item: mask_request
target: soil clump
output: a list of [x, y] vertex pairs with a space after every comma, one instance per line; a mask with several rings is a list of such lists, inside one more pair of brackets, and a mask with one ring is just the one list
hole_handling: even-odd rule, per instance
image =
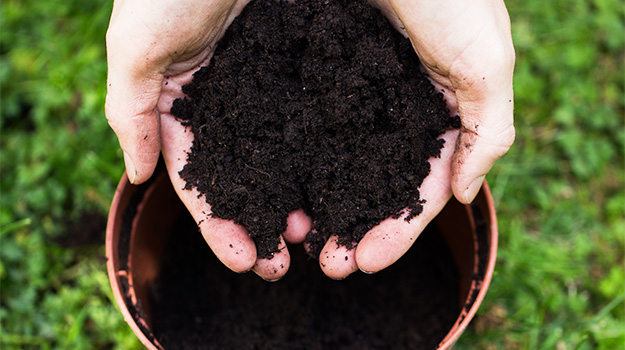
[[382, 14], [364, 1], [342, 0], [300, 0], [292, 2], [259, 0], [250, 2], [232, 24], [218, 44], [211, 63], [197, 72], [192, 82], [183, 88], [186, 97], [175, 101], [171, 112], [192, 130], [195, 140], [181, 175], [187, 184], [187, 189], [194, 187], [205, 196], [214, 216], [233, 220], [247, 228], [256, 243], [258, 257], [271, 258], [278, 248], [279, 236], [286, 228], [286, 216], [291, 211], [302, 207], [314, 220], [314, 226], [306, 240], [312, 244], [311, 255], [317, 257], [329, 235], [339, 235], [339, 244], [353, 247], [374, 225], [391, 216], [408, 220], [420, 213], [424, 204], [419, 195], [419, 187], [430, 171], [429, 158], [439, 156], [444, 142], [440, 137], [446, 130], [459, 126], [459, 118], [450, 116], [444, 100], [420, 70], [419, 61], [409, 41], [396, 31]]

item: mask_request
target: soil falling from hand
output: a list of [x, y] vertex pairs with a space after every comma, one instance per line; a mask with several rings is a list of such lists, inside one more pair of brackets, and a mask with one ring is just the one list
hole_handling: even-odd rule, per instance
[[379, 12], [363, 1], [341, 0], [326, 1], [299, 0], [292, 3], [281, 1], [252, 1], [235, 20], [219, 43], [211, 63], [197, 72], [192, 82], [183, 88], [186, 98], [175, 101], [172, 113], [190, 127], [194, 135], [194, 142], [181, 175], [187, 182], [187, 189], [194, 187], [205, 196], [214, 216], [232, 220], [246, 227], [256, 244], [259, 258], [269, 258], [277, 251], [280, 235], [286, 228], [286, 218], [290, 211], [301, 208], [314, 219], [314, 226], [306, 240], [312, 244], [311, 255], [317, 256], [329, 235], [338, 235], [340, 244], [352, 247], [375, 225], [391, 216], [408, 220], [420, 213], [424, 204], [419, 195], [419, 187], [430, 171], [429, 158], [439, 156], [444, 142], [440, 137], [449, 128], [458, 127], [459, 118], [450, 116], [443, 98], [420, 71], [418, 59], [409, 41], [399, 34]]

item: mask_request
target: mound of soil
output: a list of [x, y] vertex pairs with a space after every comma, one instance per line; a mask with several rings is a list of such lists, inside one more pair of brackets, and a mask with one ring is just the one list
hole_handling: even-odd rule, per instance
[[420, 71], [418, 59], [409, 41], [398, 33], [380, 13], [364, 1], [344, 0], [299, 0], [292, 3], [284, 1], [252, 1], [235, 20], [219, 43], [211, 63], [197, 72], [192, 82], [183, 88], [186, 98], [175, 101], [171, 112], [190, 127], [195, 138], [187, 163], [181, 173], [189, 189], [194, 187], [204, 194], [215, 216], [232, 220], [246, 227], [255, 241], [259, 258], [269, 258], [277, 251], [280, 234], [285, 230], [287, 213], [302, 207], [314, 220], [314, 227], [307, 239], [313, 246], [312, 255], [317, 256], [329, 235], [339, 235], [339, 243], [352, 248], [375, 224], [391, 216], [408, 220], [421, 212], [423, 203], [417, 190], [430, 171], [429, 158], [439, 156], [444, 142], [439, 136], [448, 129], [459, 126], [459, 118], [450, 116], [443, 98]]
[[435, 229], [428, 227], [419, 238], [419, 243], [394, 265], [374, 275], [355, 274], [342, 281], [328, 279], [315, 264], [311, 264], [301, 247], [291, 247], [291, 272], [278, 282], [268, 283], [251, 274], [235, 274], [220, 263], [205, 243], [190, 215], [185, 214], [174, 226], [164, 253], [160, 273], [150, 290], [151, 327], [153, 335], [165, 349], [222, 349], [291, 350], [340, 349], [344, 350], [393, 349], [435, 349], [450, 329], [460, 313], [458, 277], [453, 260], [443, 239]]

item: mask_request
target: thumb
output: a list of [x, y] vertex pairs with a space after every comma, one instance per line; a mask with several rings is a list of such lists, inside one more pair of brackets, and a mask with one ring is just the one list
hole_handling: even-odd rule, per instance
[[515, 139], [515, 131], [513, 123], [513, 99], [512, 84], [508, 87], [489, 94], [480, 96], [476, 99], [473, 92], [456, 91], [458, 103], [458, 110], [462, 123], [451, 165], [451, 182], [453, 195], [461, 202], [467, 204], [474, 199], [481, 187], [485, 177], [496, 161], [508, 151]]
[[[454, 196], [462, 203], [470, 203], [479, 191], [484, 178], [496, 160], [506, 153], [514, 140], [512, 79], [515, 60], [510, 27], [510, 20], [504, 2], [500, 0], [487, 0], [462, 3], [452, 2], [404, 0], [390, 0], [390, 4], [401, 21], [420, 59], [431, 78], [455, 94], [462, 125], [451, 164], [451, 185]], [[385, 1], [376, 0], [383, 5]]]
[[109, 124], [117, 136], [124, 155], [127, 176], [131, 183], [136, 184], [144, 182], [152, 175], [159, 157], [161, 144], [160, 135], [160, 124], [159, 113], [156, 108], [159, 92], [155, 87], [144, 84], [130, 85], [132, 82], [120, 83], [118, 78], [108, 77], [108, 91], [106, 99], [105, 111]]
[[513, 74], [515, 62], [515, 55], [510, 32], [510, 22], [504, 5], [500, 3], [501, 7], [499, 15], [490, 16], [493, 30], [482, 32], [454, 63], [449, 71], [449, 76], [455, 89], [458, 111], [462, 124], [451, 163], [451, 185], [454, 196], [461, 202], [467, 204], [473, 200], [480, 189], [485, 177], [496, 161], [508, 151], [515, 139], [515, 129], [513, 123]]
[[131, 183], [138, 184], [147, 180], [152, 174], [159, 157], [161, 144], [159, 112], [157, 106], [164, 78], [163, 73], [169, 63], [167, 57], [160, 57], [154, 54], [154, 48], [138, 43], [139, 39], [135, 37], [130, 33], [112, 25], [107, 33], [107, 59], [108, 63], [107, 92], [105, 107], [105, 113], [110, 126], [116, 134], [123, 152], [127, 175]]

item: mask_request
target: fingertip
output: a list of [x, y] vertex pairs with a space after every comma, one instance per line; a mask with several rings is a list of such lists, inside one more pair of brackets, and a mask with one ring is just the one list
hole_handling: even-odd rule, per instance
[[[134, 169], [134, 181], [131, 180], [131, 183], [137, 185], [144, 183], [153, 175], [156, 165], [158, 161], [158, 156], [154, 162], [152, 162], [143, 164], [143, 166]], [[128, 175], [130, 181], [130, 175], [131, 171], [126, 167], [126, 172]]]
[[337, 237], [333, 236], [328, 240], [319, 257], [319, 263], [322, 270], [328, 277], [337, 280], [341, 280], [358, 270], [358, 266], [356, 262], [355, 253], [356, 249], [348, 249], [346, 246], [337, 246]]
[[290, 259], [282, 260], [280, 263], [272, 262], [273, 258], [271, 260], [267, 259], [258, 259], [252, 269], [253, 272], [264, 280], [268, 282], [274, 282], [278, 281], [284, 277], [288, 271], [290, 267]]
[[153, 174], [160, 155], [160, 152], [155, 153], [155, 155], [151, 156], [144, 155], [143, 157], [136, 157], [143, 161], [136, 162], [132, 156], [127, 152], [123, 150], [123, 155], [126, 174], [130, 183], [137, 185], [141, 184], [147, 181]]
[[312, 218], [305, 213], [303, 209], [298, 209], [289, 213], [287, 220], [287, 227], [283, 235], [285, 241], [291, 244], [298, 244], [304, 242], [307, 234], [312, 228]]
[[243, 273], [252, 270], [256, 261], [256, 254], [255, 249], [249, 249], [249, 247], [239, 247], [233, 245], [232, 252], [218, 256], [219, 260], [227, 267], [231, 270], [238, 273]]
[[419, 217], [413, 219], [412, 225], [401, 218], [397, 219], [387, 219], [374, 228], [365, 235], [356, 248], [355, 257], [358, 268], [362, 271], [369, 274], [378, 272], [395, 263], [412, 245], [416, 239], [415, 228], [419, 226], [417, 222]]
[[280, 280], [287, 272], [290, 266], [290, 255], [285, 242], [283, 238], [277, 252], [274, 253], [272, 259], [257, 259], [252, 268], [253, 272], [266, 281], [273, 282]]
[[207, 217], [200, 225], [201, 232], [205, 240], [220, 261], [227, 267], [233, 271], [239, 273], [246, 272], [252, 269], [256, 262], [256, 248], [253, 241], [242, 226], [238, 225], [231, 221], [221, 219], [212, 217]]
[[454, 197], [460, 202], [464, 204], [470, 204], [480, 190], [486, 176], [497, 160], [503, 156], [510, 148], [514, 140], [514, 136], [515, 130], [513, 125], [506, 128], [498, 127], [488, 129], [486, 124], [476, 124], [469, 127], [463, 127], [457, 139], [455, 150], [451, 159], [451, 187]]
[[375, 250], [369, 248], [357, 249], [355, 257], [357, 263], [358, 269], [364, 273], [369, 274], [373, 274], [391, 265], [395, 260], [386, 258], [381, 259]]
[[123, 158], [127, 176], [129, 181], [133, 184], [141, 184], [148, 180], [152, 175], [158, 162], [161, 152], [161, 148], [160, 127], [155, 128], [148, 131], [144, 131], [145, 134], [137, 135], [132, 126], [128, 125], [128, 130], [120, 131], [120, 126], [116, 125], [114, 131], [116, 131], [123, 154]]
[[485, 175], [482, 175], [473, 180], [465, 189], [462, 194], [462, 199], [458, 200], [464, 204], [470, 204], [474, 200], [481, 188], [485, 179]]
[[160, 156], [161, 147], [160, 126], [160, 113], [157, 106], [161, 91], [160, 86], [160, 79], [133, 79], [127, 71], [116, 69], [109, 64], [110, 70], [108, 80], [108, 90], [105, 103], [105, 114], [109, 124], [117, 136], [120, 146], [124, 153], [124, 161], [129, 181], [134, 184], [140, 184], [148, 180], [152, 175]]

